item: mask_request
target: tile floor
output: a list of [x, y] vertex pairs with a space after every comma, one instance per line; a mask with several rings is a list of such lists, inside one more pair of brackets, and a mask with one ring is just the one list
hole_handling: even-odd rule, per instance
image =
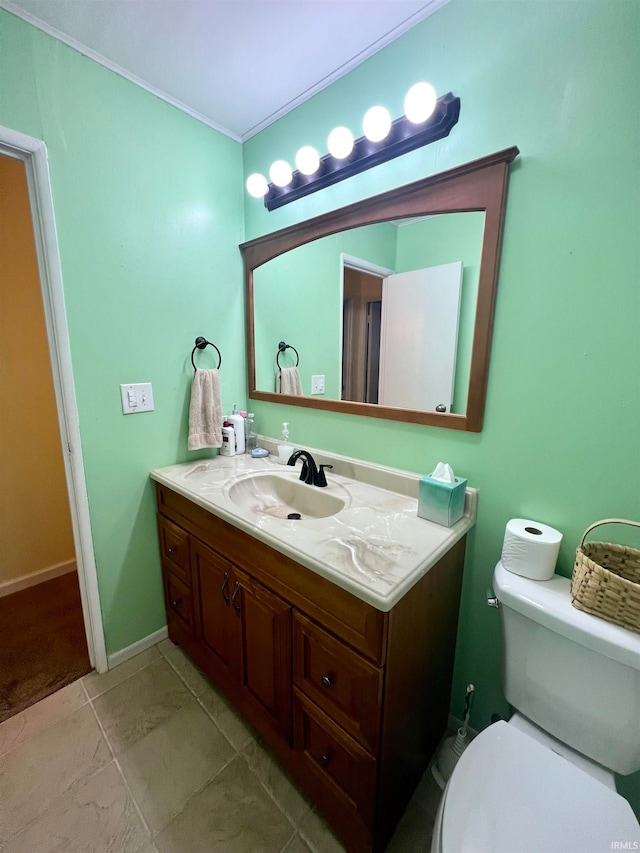
[[[0, 725], [0, 853], [240, 853], [339, 853], [344, 849], [321, 818], [264, 749], [253, 730], [245, 724], [210, 683], [168, 639], [105, 674], [89, 674]], [[391, 853], [428, 851], [439, 791], [430, 773], [426, 773], [387, 850]]]

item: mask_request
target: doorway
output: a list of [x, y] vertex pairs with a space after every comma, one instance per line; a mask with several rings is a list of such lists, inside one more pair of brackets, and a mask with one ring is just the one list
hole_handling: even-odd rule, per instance
[[366, 403], [378, 403], [382, 292], [383, 279], [371, 273], [345, 266], [343, 272], [343, 349], [342, 372], [342, 399]]
[[29, 202], [24, 162], [0, 155], [0, 255], [2, 271], [0, 282], [0, 436], [0, 533], [3, 553], [0, 574], [0, 722], [16, 714], [92, 670], [85, 635], [62, 451]]
[[101, 672], [107, 669], [79, 433], [45, 146], [42, 142], [0, 126], [0, 222], [2, 229], [0, 292], [0, 428], [2, 432], [0, 460], [1, 518], [4, 557], [0, 569], [0, 722], [94, 668]]
[[414, 269], [398, 273], [357, 258], [342, 254], [342, 400], [424, 411], [453, 412], [454, 390], [463, 267], [461, 261]]

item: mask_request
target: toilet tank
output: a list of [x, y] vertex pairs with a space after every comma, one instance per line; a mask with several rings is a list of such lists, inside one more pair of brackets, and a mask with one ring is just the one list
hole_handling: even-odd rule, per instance
[[512, 706], [543, 729], [581, 753], [617, 773], [627, 775], [640, 769], [640, 635], [571, 607], [570, 580], [556, 575], [550, 581], [534, 581], [509, 572], [499, 562], [494, 573], [494, 591], [500, 603], [503, 631], [503, 675], [505, 696]]

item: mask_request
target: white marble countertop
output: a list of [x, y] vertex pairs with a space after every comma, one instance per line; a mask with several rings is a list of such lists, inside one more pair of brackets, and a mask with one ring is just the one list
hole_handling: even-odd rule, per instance
[[478, 490], [467, 487], [464, 517], [450, 528], [417, 517], [417, 498], [420, 475], [368, 463], [308, 448], [318, 463], [333, 463], [334, 471], [327, 471], [328, 487], [321, 491], [341, 497], [346, 503], [345, 508], [332, 517], [289, 520], [238, 506], [229, 496], [229, 490], [235, 483], [256, 473], [274, 473], [287, 477], [299, 477], [300, 463], [294, 468], [279, 464], [274, 443], [266, 438], [258, 443], [276, 453], [265, 458], [253, 458], [248, 454], [183, 463], [152, 471], [151, 478], [353, 594], [383, 612], [389, 611], [397, 602], [475, 523]]

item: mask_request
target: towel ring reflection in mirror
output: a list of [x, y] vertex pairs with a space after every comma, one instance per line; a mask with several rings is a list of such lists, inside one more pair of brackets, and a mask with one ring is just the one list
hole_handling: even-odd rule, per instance
[[295, 352], [296, 356], [296, 362], [295, 367], [299, 367], [299, 356], [298, 352], [295, 347], [282, 341], [280, 341], [278, 345], [278, 352], [276, 358], [277, 366], [281, 369], [282, 367], [279, 362], [279, 357], [285, 350], [290, 348]]
[[218, 354], [219, 362], [216, 369], [219, 369], [221, 365], [221, 355], [219, 350], [217, 346], [213, 343], [207, 340], [204, 337], [200, 336], [195, 339], [195, 345], [191, 353], [191, 361], [195, 372], [197, 368], [194, 360], [194, 356], [196, 349], [204, 350], [208, 345], [214, 348]]

